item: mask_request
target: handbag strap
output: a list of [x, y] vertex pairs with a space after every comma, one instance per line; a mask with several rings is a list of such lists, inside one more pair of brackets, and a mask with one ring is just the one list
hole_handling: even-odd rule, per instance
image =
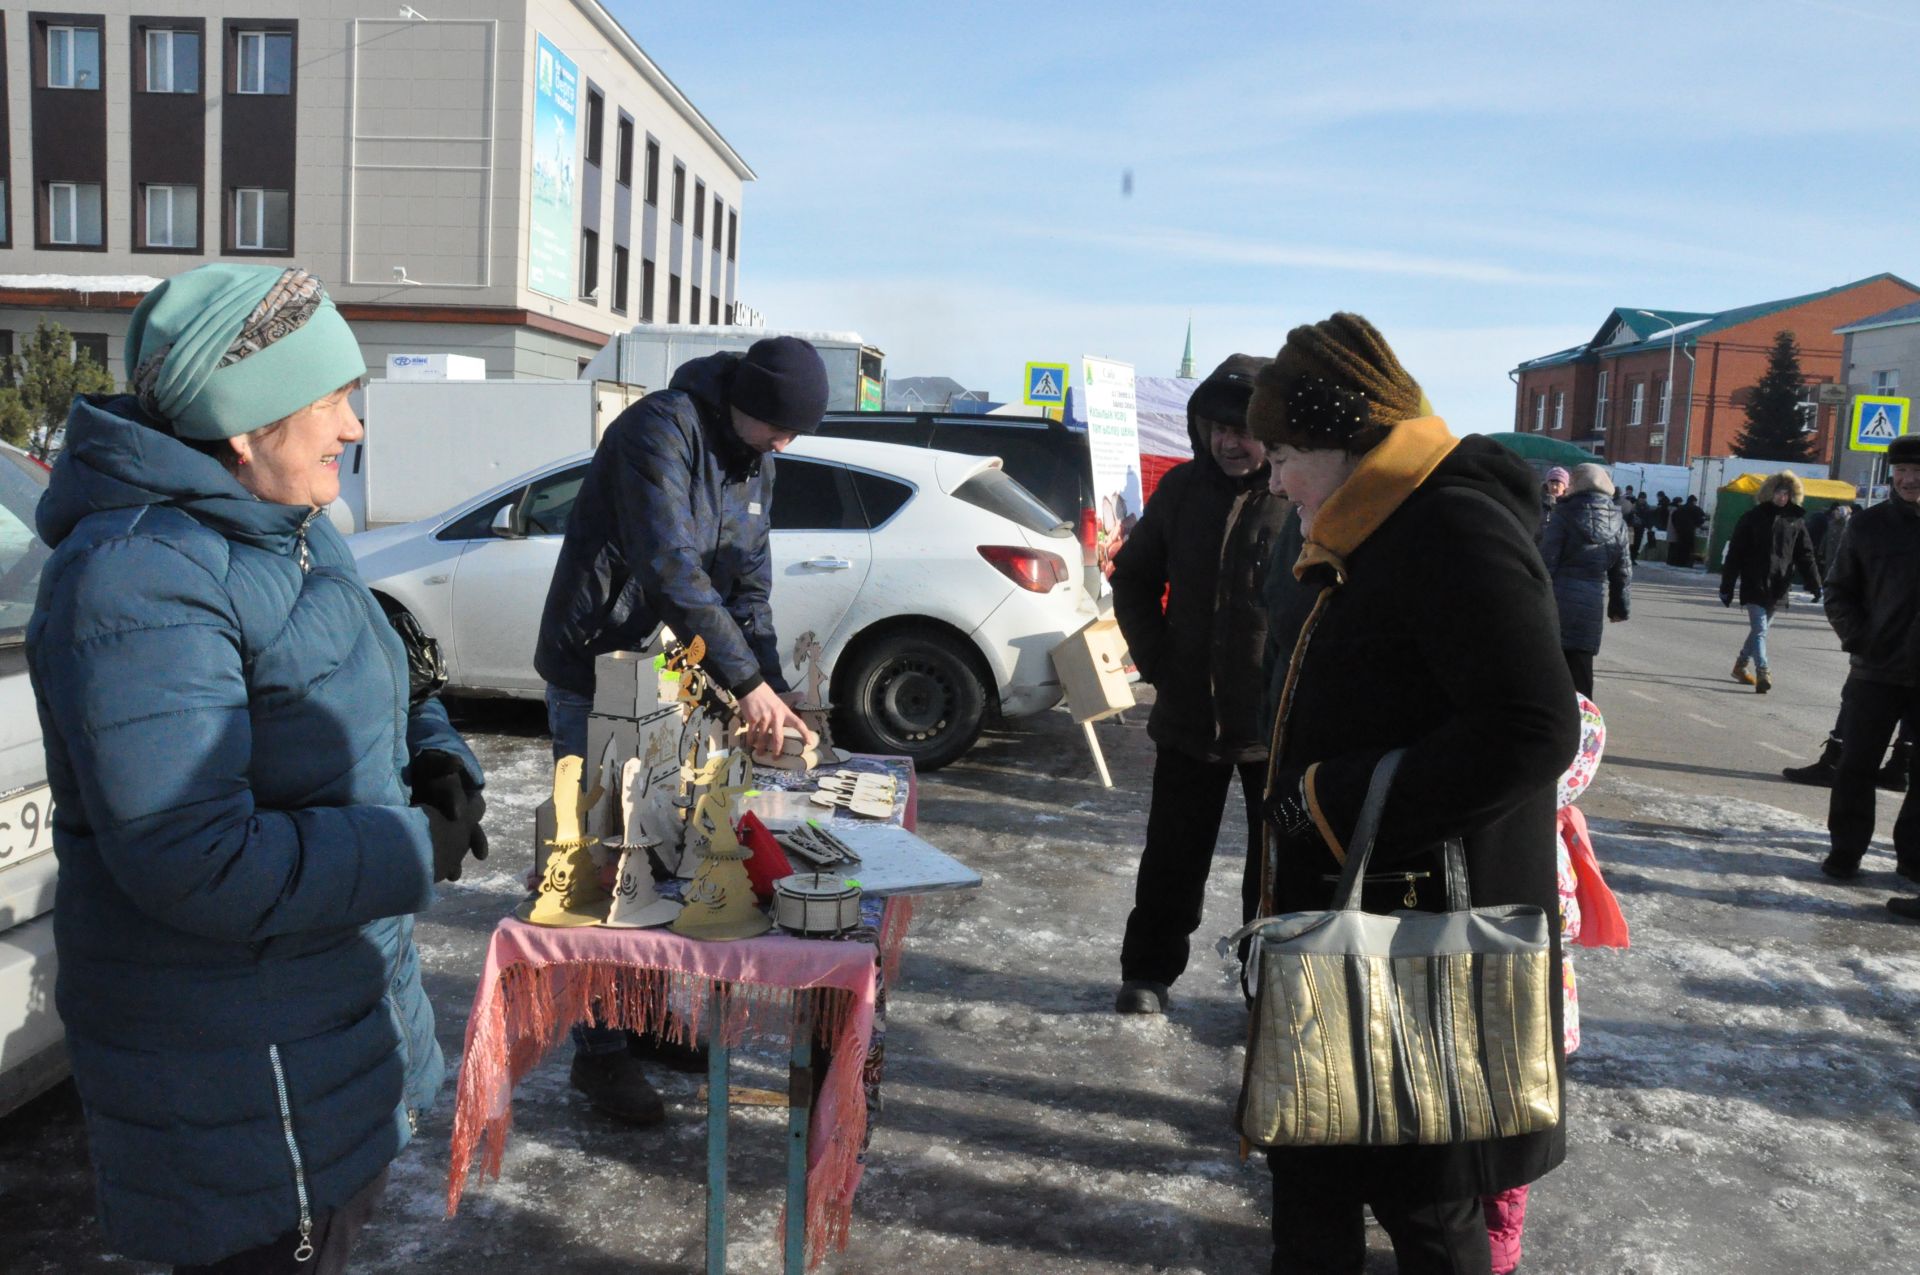
[[1334, 893], [1335, 908], [1346, 911], [1361, 911], [1361, 889], [1389, 789], [1405, 753], [1405, 749], [1395, 749], [1386, 753], [1375, 766], [1348, 849], [1340, 880]]
[[[1335, 908], [1345, 911], [1360, 911], [1362, 887], [1384, 809], [1386, 798], [1405, 753], [1403, 748], [1389, 751], [1378, 761], [1372, 774], [1334, 897]], [[1472, 910], [1463, 841], [1457, 837], [1450, 837], [1442, 845], [1442, 862], [1448, 912]]]

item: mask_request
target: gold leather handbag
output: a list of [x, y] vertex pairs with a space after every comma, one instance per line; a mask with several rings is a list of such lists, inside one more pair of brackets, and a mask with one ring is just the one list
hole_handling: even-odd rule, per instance
[[1444, 843], [1447, 912], [1366, 913], [1360, 909], [1360, 895], [1385, 801], [1403, 749], [1384, 757], [1373, 773], [1331, 911], [1284, 914], [1255, 920], [1228, 940], [1251, 939], [1245, 972], [1253, 1007], [1237, 1124], [1248, 1141], [1263, 1146], [1380, 1146], [1469, 1142], [1548, 1130], [1560, 1121], [1559, 1061], [1552, 1034], [1551, 999], [1554, 970], [1547, 913], [1527, 904], [1473, 909], [1469, 898], [1463, 845], [1456, 839]]

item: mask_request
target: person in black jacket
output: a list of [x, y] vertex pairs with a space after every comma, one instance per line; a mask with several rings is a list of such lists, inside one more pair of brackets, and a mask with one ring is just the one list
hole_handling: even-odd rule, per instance
[[1543, 537], [1558, 501], [1567, 494], [1571, 478], [1570, 472], [1562, 466], [1555, 466], [1548, 469], [1541, 485], [1539, 522], [1535, 534], [1536, 543]]
[[[1889, 446], [1890, 498], [1852, 518], [1837, 551], [1826, 594], [1825, 612], [1849, 657], [1849, 675], [1842, 692], [1842, 746], [1829, 805], [1830, 850], [1821, 870], [1838, 880], [1856, 877], [1875, 826], [1875, 780], [1882, 757], [1899, 720], [1916, 706], [1916, 643], [1920, 643], [1920, 482], [1920, 437], [1902, 436]], [[1910, 881], [1920, 880], [1920, 787], [1909, 784], [1893, 829], [1897, 873]]]
[[[1147, 728], [1157, 751], [1146, 840], [1120, 955], [1122, 981], [1115, 1007], [1121, 1013], [1158, 1013], [1188, 961], [1190, 937], [1202, 920], [1206, 884], [1231, 779], [1238, 772], [1247, 815], [1249, 848], [1259, 846], [1259, 805], [1266, 755], [1266, 721], [1260, 713], [1260, 669], [1267, 632], [1262, 588], [1287, 503], [1269, 492], [1264, 450], [1246, 431], [1245, 412], [1255, 374], [1267, 359], [1234, 354], [1197, 387], [1187, 406], [1194, 458], [1166, 472], [1117, 558], [1111, 578], [1115, 614], [1141, 676], [1157, 690]], [[1257, 892], [1257, 854], [1248, 853], [1242, 883], [1243, 921], [1250, 919]]]
[[1629, 585], [1632, 571], [1626, 530], [1613, 497], [1611, 480], [1604, 467], [1592, 463], [1575, 466], [1568, 495], [1560, 501], [1540, 540], [1541, 555], [1551, 575], [1560, 625], [1562, 651], [1577, 690], [1592, 699], [1594, 692], [1593, 661], [1601, 646], [1605, 621], [1625, 621], [1630, 613]]
[[1700, 508], [1698, 495], [1689, 495], [1684, 504], [1675, 504], [1669, 516], [1670, 538], [1667, 556], [1668, 565], [1690, 568], [1696, 556], [1696, 539], [1700, 530], [1709, 520], [1705, 511]]
[[[584, 754], [597, 654], [642, 646], [663, 621], [681, 641], [705, 640], [704, 670], [735, 697], [752, 747], [776, 746], [787, 727], [813, 737], [789, 704], [771, 615], [768, 522], [774, 479], [773, 455], [818, 426], [828, 400], [824, 364], [810, 343], [784, 335], [758, 341], [743, 355], [721, 353], [689, 361], [674, 373], [668, 388], [648, 395], [621, 413], [603, 436], [570, 512], [543, 614], [533, 663], [548, 684], [546, 698], [555, 757]], [[664, 1120], [664, 1105], [633, 1055], [642, 1044], [621, 1030], [576, 1026], [572, 1082], [602, 1112], [641, 1126]]]
[[[1407, 749], [1379, 828], [1373, 860], [1385, 873], [1413, 873], [1417, 909], [1445, 910], [1439, 847], [1446, 838], [1463, 838], [1474, 905], [1527, 904], [1556, 915], [1555, 783], [1578, 748], [1578, 704], [1561, 650], [1550, 582], [1531, 537], [1538, 510], [1536, 481], [1524, 462], [1488, 438], [1452, 436], [1375, 329], [1358, 316], [1342, 314], [1290, 333], [1280, 356], [1260, 374], [1247, 417], [1300, 513], [1305, 546], [1291, 571], [1303, 588], [1279, 595], [1283, 610], [1273, 618], [1289, 663], [1271, 751], [1263, 915], [1326, 909], [1375, 765], [1389, 749]], [[1479, 1197], [1533, 1181], [1563, 1161], [1564, 1123], [1544, 1132], [1441, 1146], [1272, 1148], [1274, 1271], [1358, 1272], [1365, 1262], [1365, 1206], [1392, 1238], [1401, 1271], [1485, 1275], [1492, 1260]], [[1558, 932], [1553, 926], [1552, 1040], [1562, 1041]], [[1404, 891], [1397, 881], [1384, 898], [1362, 897], [1370, 912], [1400, 907]]]
[[1754, 686], [1757, 693], [1767, 693], [1772, 687], [1766, 640], [1775, 608], [1787, 605], [1792, 573], [1797, 569], [1816, 603], [1821, 599], [1821, 580], [1803, 515], [1804, 482], [1792, 471], [1782, 471], [1764, 480], [1756, 494], [1756, 506], [1739, 519], [1728, 541], [1720, 592], [1723, 605], [1731, 607], [1736, 590], [1749, 618], [1750, 631], [1731, 671], [1735, 680]]

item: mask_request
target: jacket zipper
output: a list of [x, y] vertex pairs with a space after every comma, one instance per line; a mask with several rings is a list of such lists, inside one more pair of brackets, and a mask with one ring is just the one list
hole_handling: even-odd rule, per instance
[[302, 1263], [311, 1260], [315, 1251], [311, 1241], [313, 1223], [302, 1158], [296, 1139], [284, 1071], [277, 1044], [270, 1044], [269, 1055], [274, 1077], [284, 1136], [292, 1164], [299, 1207], [299, 1226], [300, 1242], [294, 1253], [294, 1261]]
[[405, 1089], [408, 1078], [411, 1074], [411, 1049], [410, 1040], [396, 1000], [390, 991], [383, 995], [383, 1001], [395, 1029], [403, 1067], [403, 1108], [408, 1122], [410, 1135], [418, 1135], [418, 1113], [407, 1101]]
[[322, 511], [316, 507], [305, 517], [296, 532], [295, 547], [295, 560], [303, 574], [310, 573], [314, 565], [311, 551], [307, 539], [308, 528]]

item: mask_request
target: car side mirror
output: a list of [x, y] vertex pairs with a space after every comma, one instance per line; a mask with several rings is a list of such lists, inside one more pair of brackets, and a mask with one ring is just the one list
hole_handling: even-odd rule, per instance
[[516, 516], [517, 504], [511, 502], [500, 507], [490, 523], [490, 531], [497, 537], [507, 539], [525, 539], [525, 533], [518, 524], [518, 520]]

